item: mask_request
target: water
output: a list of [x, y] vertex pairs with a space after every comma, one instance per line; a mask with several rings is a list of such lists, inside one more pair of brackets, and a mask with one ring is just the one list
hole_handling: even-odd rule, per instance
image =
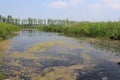
[[41, 32], [36, 29], [21, 29], [20, 33], [9, 40], [9, 43], [10, 47], [5, 52], [6, 56], [5, 56], [3, 61], [4, 63], [2, 68], [1, 69], [5, 74], [5, 78], [11, 80], [17, 80], [15, 79], [22, 80], [120, 80], [120, 65], [117, 64], [118, 61], [120, 61], [120, 55], [119, 57], [120, 51], [120, 45], [119, 41], [114, 42], [112, 41], [91, 40], [90, 39], [82, 38], [78, 39], [71, 37], [67, 37], [63, 35], [57, 33]]

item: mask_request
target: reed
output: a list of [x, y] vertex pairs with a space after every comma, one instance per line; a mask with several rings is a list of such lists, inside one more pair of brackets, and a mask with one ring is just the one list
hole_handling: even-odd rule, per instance
[[54, 25], [44, 26], [43, 26], [39, 28], [45, 31], [56, 32], [61, 32], [67, 35], [76, 36], [92, 37], [95, 38], [108, 38], [119, 39], [120, 41], [120, 22], [78, 22], [80, 23], [76, 23], [63, 26]]
[[0, 40], [7, 39], [12, 33], [13, 32], [19, 30], [19, 27], [15, 25], [6, 23], [0, 23]]

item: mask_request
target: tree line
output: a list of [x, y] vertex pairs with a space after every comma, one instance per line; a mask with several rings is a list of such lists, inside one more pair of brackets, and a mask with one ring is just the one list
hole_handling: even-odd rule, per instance
[[20, 25], [29, 26], [42, 25], [62, 25], [62, 26], [75, 23], [77, 22], [73, 21], [67, 19], [63, 20], [55, 19], [40, 19], [32, 18], [22, 19], [18, 18], [14, 18], [10, 15], [9, 15], [6, 17], [0, 15], [0, 22], [2, 22], [14, 24]]

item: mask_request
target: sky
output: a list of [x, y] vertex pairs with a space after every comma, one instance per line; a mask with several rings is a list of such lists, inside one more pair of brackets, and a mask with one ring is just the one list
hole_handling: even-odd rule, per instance
[[120, 0], [0, 0], [0, 15], [4, 16], [11, 15], [14, 17], [19, 18], [28, 18], [28, 17], [32, 18], [49, 19], [47, 18], [56, 19], [67, 19], [79, 21], [112, 21], [116, 21], [120, 20]]

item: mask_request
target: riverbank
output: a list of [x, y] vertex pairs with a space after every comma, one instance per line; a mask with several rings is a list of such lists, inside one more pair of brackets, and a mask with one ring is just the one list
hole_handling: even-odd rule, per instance
[[5, 23], [0, 23], [0, 40], [4, 40], [9, 38], [12, 34], [14, 32], [18, 31], [19, 29], [20, 28], [16, 25]]
[[76, 23], [63, 26], [54, 25], [50, 24], [52, 25], [42, 26], [37, 27], [41, 30], [49, 32], [57, 32], [64, 33], [66, 35], [71, 36], [75, 36], [82, 37], [80, 36], [84, 37], [99, 38], [104, 38], [114, 40], [120, 40], [120, 22], [78, 22], [80, 23]]
[[[3, 56], [5, 56], [4, 53], [5, 49], [9, 48], [8, 47], [8, 41], [5, 39], [7, 39], [13, 35], [14, 35], [17, 33], [15, 32], [19, 30], [19, 27], [15, 25], [6, 23], [0, 23], [0, 67], [1, 67], [3, 62], [2, 61]], [[0, 71], [0, 80], [3, 80], [4, 79], [4, 75], [3, 72]]]

